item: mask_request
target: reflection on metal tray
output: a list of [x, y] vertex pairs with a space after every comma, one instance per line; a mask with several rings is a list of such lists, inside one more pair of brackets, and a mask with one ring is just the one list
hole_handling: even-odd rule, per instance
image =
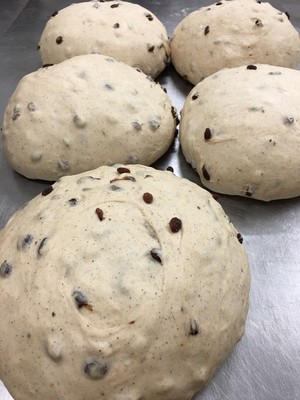
[[[243, 234], [245, 244], [248, 250], [252, 276], [251, 302], [245, 336], [207, 387], [196, 399], [202, 400], [282, 400], [295, 400], [299, 398], [300, 388], [300, 250], [300, 198], [282, 201], [275, 201], [267, 204], [253, 200], [222, 195], [219, 200], [225, 210], [238, 230]], [[60, 9], [70, 4], [71, 0], [38, 1], [34, 0], [1, 0], [0, 25], [0, 114], [2, 115], [11, 94], [22, 76], [40, 67], [40, 62], [36, 46], [46, 21], [55, 9]], [[46, 184], [28, 180], [11, 170], [4, 156], [1, 142], [0, 147], [0, 227], [2, 227], [11, 215], [24, 203], [40, 192]], [[212, 4], [209, 0], [141, 1], [136, 2], [149, 9], [158, 16], [165, 25], [170, 36], [178, 22], [185, 16], [201, 6]], [[155, 168], [164, 169], [171, 164], [176, 174], [200, 184], [198, 176], [185, 161], [179, 147], [177, 138], [167, 154], [155, 164]], [[160, 77], [160, 82], [166, 87], [175, 107], [180, 111], [187, 93], [191, 90], [192, 86], [177, 75], [171, 65]], [[300, 32], [300, 4], [298, 0], [281, 1], [271, 0], [273, 6], [290, 14], [292, 22]], [[0, 383], [0, 400], [12, 399]]]

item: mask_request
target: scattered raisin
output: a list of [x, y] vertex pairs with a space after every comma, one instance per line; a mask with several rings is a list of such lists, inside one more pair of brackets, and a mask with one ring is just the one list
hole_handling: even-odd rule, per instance
[[92, 305], [89, 304], [87, 299], [85, 295], [81, 292], [77, 290], [75, 290], [72, 296], [74, 296], [75, 301], [78, 308], [78, 309], [82, 309], [80, 308], [84, 307], [90, 310], [91, 311], [93, 311]]
[[292, 116], [286, 116], [285, 121], [286, 124], [293, 124], [294, 122], [294, 117]]
[[256, 70], [257, 68], [257, 66], [253, 65], [248, 65], [247, 68], [249, 70]]
[[210, 128], [206, 128], [204, 133], [204, 137], [205, 141], [206, 141], [210, 140], [212, 136]]
[[7, 262], [7, 260], [6, 260], [1, 264], [0, 269], [0, 276], [4, 278], [5, 278], [9, 277], [12, 271], [12, 265]]
[[170, 228], [173, 233], [177, 233], [182, 227], [182, 222], [179, 218], [175, 217], [174, 217], [170, 220], [169, 224]]
[[285, 13], [288, 19], [289, 21], [290, 19], [290, 14], [286, 11]]
[[46, 237], [42, 239], [41, 243], [40, 243], [38, 248], [37, 251], [38, 255], [40, 256], [42, 255], [41, 251], [45, 244], [48, 238]]
[[202, 168], [202, 173], [205, 180], [209, 181], [210, 180], [210, 176], [204, 164]]
[[72, 206], [73, 206], [77, 205], [78, 201], [76, 198], [72, 198], [68, 200], [68, 203]]
[[53, 66], [55, 64], [47, 63], [45, 65], [44, 63], [42, 67], [45, 68]]
[[133, 128], [138, 131], [142, 129], [142, 126], [139, 122], [135, 121], [132, 123]]
[[117, 167], [117, 172], [120, 174], [126, 173], [130, 173], [130, 170], [128, 168], [124, 167], [119, 167], [118, 169]]
[[124, 180], [124, 181], [128, 180], [129, 181], [136, 182], [136, 179], [134, 177], [130, 176], [124, 176], [126, 177], [112, 179], [110, 182], [111, 183], [118, 181]]
[[119, 23], [115, 23], [113, 26], [113, 28], [117, 29], [118, 27], [119, 29], [120, 25]]
[[51, 16], [51, 17], [55, 17], [58, 13], [58, 11], [54, 11], [52, 15]]
[[17, 119], [21, 114], [19, 109], [15, 106], [13, 110], [12, 119], [13, 121], [17, 120]]
[[95, 211], [100, 221], [103, 221], [105, 219], [104, 214], [102, 209], [98, 208], [97, 207]]
[[241, 234], [239, 233], [237, 233], [237, 237], [238, 241], [242, 244], [243, 242], [243, 238]]
[[52, 192], [53, 190], [53, 186], [49, 186], [47, 187], [41, 192], [42, 196], [46, 196]]
[[143, 199], [145, 203], [150, 204], [153, 202], [153, 195], [151, 193], [145, 192], [143, 195]]
[[250, 197], [254, 194], [249, 191], [246, 191], [245, 194], [246, 196]]
[[150, 252], [151, 255], [154, 260], [161, 264], [162, 264], [162, 262], [161, 258], [155, 249], [152, 249]]
[[63, 41], [63, 37], [62, 36], [58, 36], [56, 39], [56, 43], [59, 44], [61, 44]]
[[37, 45], [37, 51], [39, 51], [41, 47], [40, 45]]
[[177, 112], [174, 106], [171, 107], [171, 111], [174, 121], [175, 119], [176, 126], [178, 125], [180, 121], [179, 120]]
[[33, 236], [29, 234], [25, 236], [21, 244], [21, 248], [25, 249], [28, 246], [30, 246], [33, 240]]
[[85, 363], [84, 372], [89, 378], [94, 379], [99, 379], [101, 378], [107, 373], [108, 369], [107, 365], [101, 361], [97, 359]]
[[198, 91], [197, 93], [196, 93], [192, 96], [192, 100], [197, 100], [195, 99], [199, 98], [200, 95]]
[[218, 2], [214, 5], [222, 5], [222, 2]]
[[197, 322], [195, 319], [191, 319], [190, 322], [190, 335], [194, 336], [198, 334], [199, 332], [199, 330]]
[[204, 35], [207, 35], [210, 31], [210, 27], [208, 26], [206, 26], [204, 30]]
[[255, 21], [255, 25], [259, 27], [263, 27], [263, 23], [262, 22], [260, 19], [258, 19]]
[[113, 4], [109, 7], [113, 8], [117, 8], [119, 5], [119, 3], [114, 3], [116, 4]]
[[172, 166], [168, 166], [166, 169], [166, 170], [171, 172], [174, 173], [174, 170]]
[[148, 48], [148, 52], [152, 52], [150, 53], [154, 52], [155, 46], [153, 45], [149, 47]]
[[152, 15], [148, 13], [148, 14], [145, 15], [146, 17], [149, 21], [153, 21], [153, 16]]

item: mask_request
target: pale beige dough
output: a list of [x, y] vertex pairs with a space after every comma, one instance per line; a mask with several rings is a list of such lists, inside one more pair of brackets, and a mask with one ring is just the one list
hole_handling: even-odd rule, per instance
[[186, 100], [181, 114], [180, 135], [181, 146], [186, 159], [198, 172], [204, 185], [211, 190], [222, 193], [250, 197], [266, 201], [300, 196], [300, 188], [300, 71], [279, 67], [258, 64], [222, 70], [205, 79], [193, 88]]
[[[0, 234], [0, 287], [1, 293], [0, 314], [0, 377], [16, 400], [84, 400], [124, 400], [190, 400], [193, 394], [204, 386], [243, 335], [248, 306], [249, 278], [247, 256], [240, 236], [228, 219], [220, 205], [209, 193], [190, 181], [176, 177], [171, 172], [154, 170], [150, 167], [130, 165], [128, 172], [118, 170], [119, 166], [104, 167], [75, 176], [67, 176], [39, 195], [13, 216]], [[171, 231], [170, 222], [174, 218], [181, 220], [181, 229]]]
[[160, 86], [144, 74], [125, 64], [108, 57], [100, 55], [85, 55], [75, 57], [53, 66], [40, 69], [24, 77], [19, 83], [9, 102], [4, 115], [3, 130], [4, 149], [10, 163], [15, 170], [29, 178], [48, 180], [56, 180], [64, 175], [69, 175], [95, 168], [101, 165], [112, 165], [116, 163], [137, 163], [150, 165], [166, 152], [174, 137], [176, 126], [176, 113], [167, 94]]
[[234, 67], [256, 63], [262, 63], [292, 68], [296, 67], [300, 60], [300, 43], [299, 34], [289, 20], [289, 16], [273, 7], [268, 3], [254, 0], [223, 0], [211, 5], [203, 7], [184, 18], [175, 28], [171, 42], [172, 61], [177, 71], [194, 85], [204, 78], [225, 67]]
[[99, 53], [110, 56], [131, 66], [141, 69], [144, 73], [154, 77], [160, 74], [168, 63], [170, 54], [169, 41], [165, 27], [153, 13], [137, 4], [120, 1], [110, 1], [104, 2], [90, 1], [71, 5], [54, 13], [46, 25], [41, 36], [38, 46], [43, 64], [54, 64], [77, 55], [93, 53]]

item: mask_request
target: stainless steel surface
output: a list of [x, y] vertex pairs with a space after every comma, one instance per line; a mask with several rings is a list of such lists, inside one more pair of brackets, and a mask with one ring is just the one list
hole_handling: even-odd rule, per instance
[[[219, 201], [237, 228], [242, 234], [248, 251], [252, 278], [251, 302], [245, 335], [206, 389], [198, 396], [196, 400], [295, 400], [300, 399], [300, 198], [283, 201], [275, 201], [267, 204], [253, 200], [221, 195]], [[2, 116], [9, 98], [21, 77], [41, 66], [36, 46], [46, 21], [53, 11], [71, 4], [72, 0], [0, 0], [0, 115]], [[0, 149], [0, 228], [4, 226], [9, 217], [25, 202], [32, 198], [41, 191], [46, 183], [28, 180], [11, 170], [4, 157], [1, 142]], [[136, 2], [151, 10], [165, 23], [170, 37], [178, 22], [186, 15], [203, 5], [211, 5], [212, 1], [181, 0], [141, 1]], [[173, 166], [176, 174], [190, 179], [200, 185], [199, 178], [185, 161], [180, 151], [177, 138], [168, 153], [155, 164], [155, 168], [164, 169], [169, 165]], [[178, 76], [171, 66], [160, 78], [160, 82], [168, 89], [168, 93], [177, 109], [181, 110], [185, 97], [192, 87]], [[293, 24], [300, 31], [300, 0], [279, 1], [271, 0], [271, 4], [278, 9], [289, 12]], [[0, 382], [0, 400], [12, 399]]]

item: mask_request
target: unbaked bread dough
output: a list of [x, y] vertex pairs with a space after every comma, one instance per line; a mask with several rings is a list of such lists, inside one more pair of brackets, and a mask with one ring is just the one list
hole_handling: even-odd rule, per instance
[[137, 163], [150, 165], [166, 152], [173, 140], [176, 127], [176, 112], [168, 96], [162, 88], [145, 74], [109, 57], [94, 54], [78, 56], [53, 66], [40, 69], [24, 77], [20, 82], [10, 99], [4, 115], [3, 131], [4, 147], [9, 162], [16, 171], [31, 179], [56, 180], [62, 176], [78, 173], [104, 165], [112, 165], [116, 163]]
[[190, 181], [179, 178], [169, 172], [138, 165], [118, 166], [104, 167], [75, 176], [67, 176], [45, 190], [12, 217], [0, 234], [0, 355], [0, 376], [15, 400], [100, 400], [190, 400], [194, 392], [202, 388], [242, 336], [248, 307], [249, 281], [248, 261], [241, 237], [230, 222], [219, 204], [209, 193]]
[[187, 160], [198, 172], [204, 185], [214, 191], [234, 195], [250, 197], [266, 201], [299, 196], [300, 192], [300, 71], [279, 67], [258, 64], [222, 70], [205, 79], [193, 88], [186, 100], [181, 114], [180, 139], [183, 152]]
[[98, 53], [105, 54], [139, 69], [154, 78], [162, 72], [169, 60], [170, 52], [168, 36], [165, 27], [153, 13], [137, 4], [120, 1], [101, 2], [97, 1], [91, 1], [73, 4], [53, 14], [47, 23], [41, 36], [38, 46], [43, 64], [58, 63], [64, 60], [81, 54]]
[[222, 0], [212, 5], [203, 7], [184, 18], [175, 28], [171, 42], [172, 61], [177, 71], [195, 85], [204, 78], [225, 67], [234, 67], [256, 63], [262, 63], [293, 68], [300, 62], [300, 41], [298, 33], [289, 20], [289, 15], [274, 8], [269, 3], [253, 0], [236, 0], [226, 1]]

